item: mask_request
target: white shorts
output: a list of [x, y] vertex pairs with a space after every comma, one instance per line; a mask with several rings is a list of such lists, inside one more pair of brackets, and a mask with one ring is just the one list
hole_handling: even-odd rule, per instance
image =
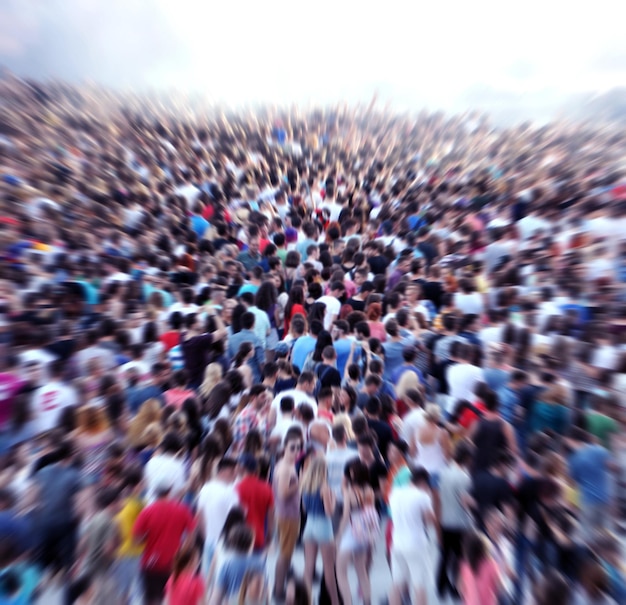
[[434, 584], [434, 579], [435, 570], [432, 561], [432, 556], [429, 548], [411, 551], [398, 550], [392, 547], [391, 554], [391, 569], [393, 584], [397, 586], [409, 586], [412, 590], [423, 589], [427, 589], [430, 585]]

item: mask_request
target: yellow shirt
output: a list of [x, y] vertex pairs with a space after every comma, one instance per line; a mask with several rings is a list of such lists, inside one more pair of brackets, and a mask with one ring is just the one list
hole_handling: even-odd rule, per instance
[[144, 504], [142, 500], [136, 497], [129, 497], [126, 501], [123, 507], [116, 517], [116, 521], [119, 527], [121, 539], [121, 543], [117, 554], [118, 558], [139, 557], [143, 551], [143, 546], [134, 544], [132, 537], [132, 532], [136, 519], [144, 508]]

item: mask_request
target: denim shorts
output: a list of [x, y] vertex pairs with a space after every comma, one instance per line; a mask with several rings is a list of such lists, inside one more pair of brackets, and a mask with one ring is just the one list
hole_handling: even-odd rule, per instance
[[314, 542], [319, 544], [333, 542], [334, 536], [331, 517], [328, 517], [319, 515], [315, 516], [311, 515], [307, 517], [305, 528], [302, 537], [303, 542]]

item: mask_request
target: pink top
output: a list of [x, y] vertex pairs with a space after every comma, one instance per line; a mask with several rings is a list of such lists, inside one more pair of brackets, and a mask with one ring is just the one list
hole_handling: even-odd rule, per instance
[[168, 605], [199, 605], [203, 601], [205, 590], [204, 583], [201, 577], [184, 570], [176, 579], [170, 577], [166, 586], [166, 595]]
[[462, 563], [460, 571], [461, 576], [463, 603], [465, 605], [497, 605], [498, 600], [499, 574], [497, 566], [493, 559], [490, 557], [481, 563], [477, 574], [475, 576], [470, 567], [466, 562]]
[[168, 390], [164, 392], [164, 397], [166, 405], [172, 405], [176, 407], [176, 408], [180, 408], [186, 399], [194, 398], [196, 394], [193, 390], [190, 390], [175, 388]]
[[386, 341], [386, 331], [383, 323], [379, 321], [377, 322], [367, 321], [370, 329], [370, 337], [379, 339], [382, 343]]

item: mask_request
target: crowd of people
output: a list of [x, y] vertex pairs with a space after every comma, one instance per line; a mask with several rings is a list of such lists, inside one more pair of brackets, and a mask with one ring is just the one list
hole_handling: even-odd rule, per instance
[[31, 82], [3, 73], [0, 95], [0, 604], [29, 604], [56, 589], [64, 603], [144, 605], [373, 603], [371, 579], [387, 564], [391, 578], [384, 594], [390, 605], [461, 602], [467, 605], [605, 605], [626, 602], [626, 576], [621, 537], [626, 499], [626, 131], [572, 122], [498, 130], [479, 114], [401, 116], [369, 107], [225, 114], [194, 99], [130, 96], [91, 86]]

